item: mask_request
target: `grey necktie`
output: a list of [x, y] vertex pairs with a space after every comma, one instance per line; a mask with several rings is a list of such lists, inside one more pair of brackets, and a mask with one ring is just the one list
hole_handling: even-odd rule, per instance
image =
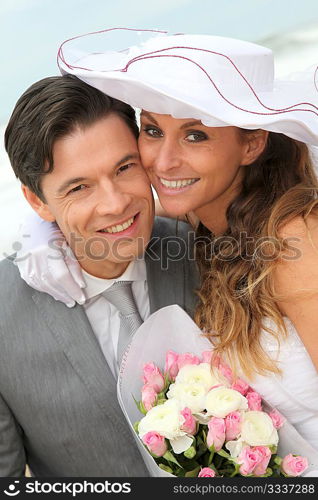
[[120, 328], [117, 349], [117, 362], [120, 366], [122, 356], [126, 348], [131, 340], [134, 333], [143, 322], [137, 307], [132, 291], [132, 281], [118, 281], [105, 291], [102, 294], [105, 298], [117, 308], [120, 313]]

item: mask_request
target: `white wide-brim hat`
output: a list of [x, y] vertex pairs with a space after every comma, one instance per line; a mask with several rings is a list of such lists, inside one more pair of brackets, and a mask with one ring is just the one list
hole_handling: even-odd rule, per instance
[[296, 75], [288, 81], [274, 79], [274, 67], [273, 54], [270, 49], [246, 41], [210, 35], [170, 35], [165, 32], [116, 28], [71, 38], [62, 44], [58, 52], [58, 64], [61, 72], [71, 74], [109, 95], [125, 102], [136, 108], [140, 108], [151, 112], [171, 115], [176, 118], [189, 118], [200, 119], [205, 126], [234, 126], [250, 129], [260, 128], [284, 134], [299, 141], [318, 146], [318, 66]]

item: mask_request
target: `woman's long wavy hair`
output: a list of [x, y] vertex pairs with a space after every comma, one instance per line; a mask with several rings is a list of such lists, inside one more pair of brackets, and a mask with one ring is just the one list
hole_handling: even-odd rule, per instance
[[[202, 286], [198, 294], [200, 299], [196, 312], [195, 319], [200, 328], [204, 330], [215, 347], [215, 353], [224, 356], [230, 363], [236, 373], [239, 364], [245, 376], [252, 379], [254, 373], [264, 374], [269, 372], [280, 373], [278, 366], [261, 347], [261, 329], [264, 328], [279, 341], [287, 335], [283, 317], [278, 307], [272, 278], [273, 270], [283, 253], [291, 250], [291, 245], [280, 237], [280, 230], [284, 224], [298, 216], [304, 219], [312, 212], [317, 213], [318, 203], [318, 181], [312, 164], [307, 146], [282, 134], [269, 133], [267, 144], [264, 151], [252, 165], [245, 167], [244, 180], [240, 193], [229, 206], [226, 213], [228, 228], [221, 237], [215, 237], [201, 224], [197, 227], [196, 256], [202, 274]], [[263, 322], [265, 317], [272, 319], [278, 326], [275, 332]], [[243, 137], [253, 131], [239, 130]]]

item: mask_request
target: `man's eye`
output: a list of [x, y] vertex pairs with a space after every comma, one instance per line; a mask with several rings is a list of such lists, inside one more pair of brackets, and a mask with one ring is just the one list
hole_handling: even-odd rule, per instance
[[84, 184], [82, 184], [77, 186], [76, 186], [69, 191], [68, 194], [71, 193], [76, 192], [82, 190], [86, 187]]
[[118, 173], [121, 173], [131, 168], [136, 164], [133, 163], [128, 163], [130, 164], [126, 164], [120, 167], [119, 166]]
[[189, 142], [200, 142], [208, 139], [207, 135], [203, 132], [199, 131], [193, 131], [189, 133], [186, 138], [188, 141]]
[[162, 135], [163, 135], [161, 130], [155, 127], [147, 125], [142, 127], [142, 131], [143, 131], [148, 135], [152, 137], [162, 137]]

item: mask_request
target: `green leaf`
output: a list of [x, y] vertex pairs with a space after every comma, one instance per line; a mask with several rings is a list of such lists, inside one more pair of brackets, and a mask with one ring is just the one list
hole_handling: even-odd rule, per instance
[[201, 468], [200, 466], [199, 466], [194, 469], [185, 473], [185, 477], [197, 477], [198, 474]]
[[147, 411], [142, 402], [141, 400], [139, 403], [139, 410], [142, 414], [146, 415], [147, 413]]
[[169, 462], [175, 463], [178, 466], [182, 468], [184, 468], [180, 464], [176, 459], [174, 455], [169, 451], [168, 451], [163, 455], [163, 459], [164, 458]]
[[277, 456], [274, 458], [274, 463], [278, 465], [280, 467], [281, 464], [283, 460], [281, 457]]
[[214, 452], [210, 452], [210, 455], [208, 461], [208, 466], [210, 466], [213, 460], [214, 454]]
[[132, 395], [134, 401], [139, 411], [139, 404], [140, 402], [136, 400], [136, 398]]
[[168, 372], [167, 372], [164, 377], [164, 385], [163, 392], [165, 393], [169, 387], [171, 382], [173, 381], [171, 380], [170, 379]]
[[240, 465], [241, 464], [235, 464], [234, 470], [230, 476], [230, 477], [234, 477], [235, 476], [239, 473]]
[[134, 396], [132, 396], [137, 407], [140, 412], [145, 415], [147, 414], [147, 411], [144, 406], [142, 402], [143, 401], [137, 401]]
[[167, 399], [163, 397], [164, 398], [159, 398], [159, 396], [156, 402], [156, 404], [157, 406], [162, 404], [166, 402], [167, 400]]
[[160, 463], [159, 465], [159, 469], [160, 468], [165, 471], [169, 473], [173, 474], [173, 470], [170, 467]]
[[230, 460], [232, 460], [231, 455], [224, 450], [222, 449], [220, 449], [220, 450], [216, 452], [216, 453], [222, 457], [226, 458]]
[[194, 446], [190, 446], [183, 454], [185, 457], [191, 459], [195, 457], [196, 453], [196, 448]]
[[138, 428], [140, 421], [136, 421], [133, 426], [135, 432], [138, 434]]

